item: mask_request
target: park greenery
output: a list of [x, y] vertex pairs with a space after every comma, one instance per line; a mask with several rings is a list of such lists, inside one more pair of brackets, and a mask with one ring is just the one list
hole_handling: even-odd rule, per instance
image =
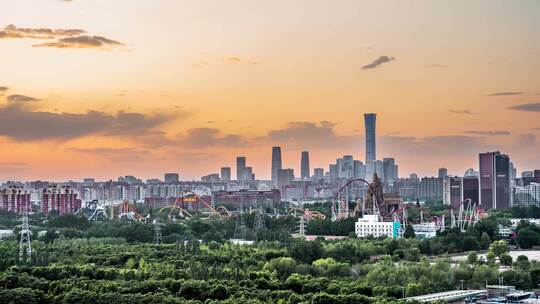
[[[501, 276], [505, 283], [526, 290], [534, 289], [540, 282], [540, 263], [521, 256], [514, 260], [508, 253], [511, 246], [527, 248], [539, 245], [540, 231], [537, 226], [523, 222], [518, 225], [516, 236], [508, 241], [499, 239], [497, 231], [500, 224], [505, 224], [518, 210], [511, 209], [505, 212], [494, 212], [466, 232], [455, 229], [448, 229], [429, 240], [417, 240], [410, 228], [406, 226], [405, 237], [400, 239], [378, 238], [357, 238], [353, 235], [355, 218], [334, 222], [314, 219], [309, 221], [306, 228], [309, 234], [349, 236], [343, 240], [327, 241], [320, 237], [313, 241], [290, 237], [297, 230], [298, 220], [292, 216], [264, 217], [264, 228], [253, 231], [255, 214], [244, 214], [245, 238], [257, 240], [253, 245], [236, 245], [227, 240], [235, 236], [236, 218], [213, 219], [193, 218], [169, 222], [166, 217], [161, 217], [163, 241], [159, 246], [153, 243], [154, 228], [152, 224], [113, 220], [90, 222], [83, 216], [50, 214], [47, 218], [40, 214], [31, 214], [30, 223], [33, 233], [33, 254], [29, 262], [20, 262], [18, 254], [18, 239], [14, 237], [0, 240], [0, 303], [202, 303], [399, 303], [406, 297], [461, 288], [462, 283], [469, 288], [482, 288], [487, 284], [497, 284]], [[18, 216], [0, 212], [0, 226], [12, 229], [18, 223]], [[455, 261], [452, 254], [468, 253], [466, 260]], [[486, 251], [485, 259], [478, 253]]]

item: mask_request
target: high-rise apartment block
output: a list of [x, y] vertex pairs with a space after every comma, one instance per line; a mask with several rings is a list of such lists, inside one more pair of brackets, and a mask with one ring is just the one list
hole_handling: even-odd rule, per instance
[[230, 181], [231, 179], [231, 168], [229, 167], [222, 167], [221, 170], [221, 180], [224, 181]]

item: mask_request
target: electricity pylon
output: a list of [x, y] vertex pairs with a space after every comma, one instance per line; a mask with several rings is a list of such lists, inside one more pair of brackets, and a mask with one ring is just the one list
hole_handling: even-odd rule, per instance
[[28, 208], [26, 205], [23, 211], [21, 230], [20, 234], [21, 236], [20, 240], [19, 257], [20, 262], [27, 262], [27, 263], [31, 262], [32, 249], [31, 246], [31, 232], [29, 228], [28, 217]]

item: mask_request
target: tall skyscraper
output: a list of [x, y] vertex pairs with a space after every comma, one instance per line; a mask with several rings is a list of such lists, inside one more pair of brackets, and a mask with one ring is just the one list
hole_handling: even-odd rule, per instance
[[304, 179], [309, 179], [310, 177], [310, 169], [309, 156], [309, 152], [307, 151], [303, 151], [301, 154], [301, 178]]
[[236, 178], [238, 180], [245, 180], [246, 162], [246, 157], [242, 156], [240, 156], [236, 158], [237, 173]]
[[224, 181], [230, 181], [231, 179], [231, 168], [229, 167], [222, 167], [221, 170], [221, 180]]
[[281, 148], [277, 146], [272, 148], [272, 156], [271, 179], [274, 186], [275, 187], [277, 187], [278, 183], [278, 173], [280, 169], [282, 169]]
[[511, 207], [510, 174], [510, 160], [508, 155], [502, 154], [498, 151], [494, 152], [480, 153], [479, 156], [480, 182], [480, 197], [481, 207], [485, 209], [503, 209]]
[[366, 179], [371, 182], [373, 175], [375, 171], [374, 161], [376, 160], [376, 113], [369, 113], [364, 115], [365, 125], [365, 146], [366, 152], [365, 150], [366, 163], [365, 161], [366, 167]]

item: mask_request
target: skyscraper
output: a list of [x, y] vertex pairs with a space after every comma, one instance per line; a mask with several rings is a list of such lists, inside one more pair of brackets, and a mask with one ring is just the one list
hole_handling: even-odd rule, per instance
[[314, 171], [314, 178], [315, 180], [319, 180], [324, 179], [324, 169], [322, 168], [315, 168]]
[[366, 167], [366, 179], [371, 182], [373, 175], [375, 171], [374, 162], [376, 159], [376, 113], [369, 113], [364, 115], [365, 125], [365, 146], [366, 152], [365, 150], [366, 163], [365, 161]]
[[384, 177], [383, 181], [388, 184], [392, 184], [395, 180], [397, 176], [397, 166], [395, 163], [395, 159], [393, 158], [384, 158], [383, 161], [383, 176], [381, 177]]
[[310, 175], [310, 169], [309, 156], [309, 152], [307, 151], [303, 151], [301, 154], [301, 178], [304, 179], [309, 179]]
[[245, 180], [246, 162], [246, 157], [242, 156], [240, 156], [236, 158], [237, 173], [236, 178], [238, 180]]
[[231, 179], [231, 168], [229, 167], [222, 167], [221, 170], [221, 180], [224, 181], [230, 181]]
[[479, 156], [480, 182], [480, 203], [482, 208], [486, 209], [503, 209], [511, 207], [510, 174], [510, 160], [508, 155], [502, 154], [498, 151], [494, 152], [480, 153]]
[[294, 180], [294, 170], [292, 169], [280, 169], [278, 172], [278, 187], [279, 187], [281, 191], [283, 187], [287, 185], [292, 181]]
[[277, 187], [278, 181], [278, 173], [280, 169], [282, 169], [281, 148], [277, 146], [272, 148], [272, 158], [271, 177], [274, 187]]

